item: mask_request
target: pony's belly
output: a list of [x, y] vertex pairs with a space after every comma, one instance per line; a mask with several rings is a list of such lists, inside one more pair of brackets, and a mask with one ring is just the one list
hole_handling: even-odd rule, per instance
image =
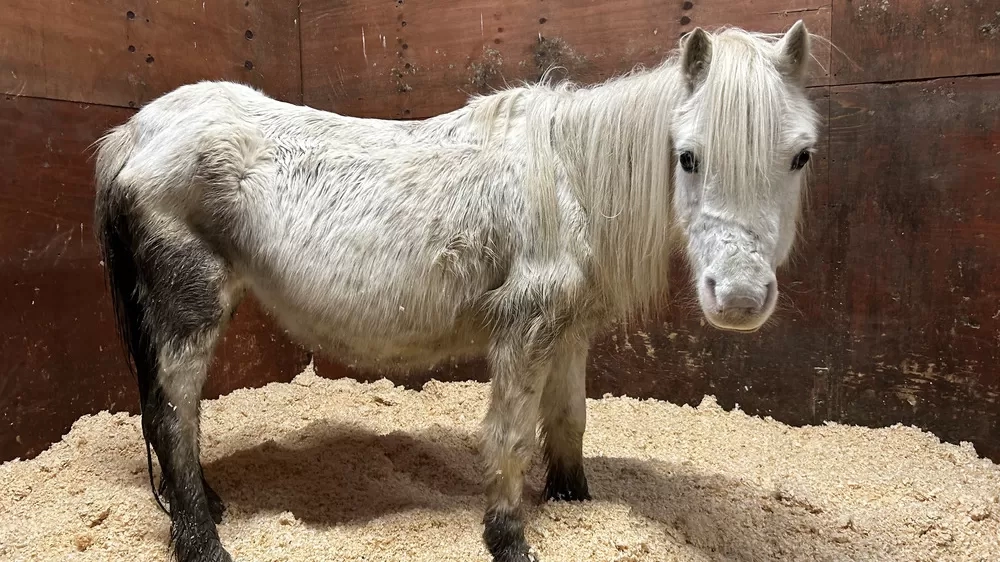
[[376, 342], [355, 338], [341, 338], [328, 334], [318, 338], [322, 343], [314, 347], [314, 351], [318, 354], [363, 370], [393, 372], [428, 369], [437, 366], [455, 363], [466, 359], [483, 356], [486, 351], [487, 337], [475, 338], [467, 338], [468, 334], [451, 334], [450, 337], [434, 340], [426, 338], [399, 338], [389, 341]]
[[337, 319], [291, 313], [290, 308], [285, 308], [278, 314], [279, 322], [299, 341], [319, 355], [365, 370], [382, 370], [395, 372], [413, 369], [424, 369], [486, 354], [490, 333], [467, 322], [458, 322], [445, 329], [415, 332], [400, 330], [343, 330]]
[[250, 290], [294, 339], [321, 355], [361, 368], [400, 370], [426, 368], [460, 359], [484, 354], [489, 341], [489, 332], [484, 318], [460, 307], [456, 296], [447, 291], [433, 291], [423, 286], [411, 285], [409, 291], [388, 293], [375, 291], [375, 287], [351, 288], [333, 283], [325, 284], [326, 290], [321, 294], [311, 289], [318, 281], [289, 273], [279, 283], [250, 280]]
[[295, 337], [320, 353], [362, 366], [402, 368], [429, 366], [455, 357], [482, 354], [488, 336], [482, 316], [483, 297], [503, 280], [495, 264], [499, 259], [490, 215], [468, 211], [477, 208], [460, 197], [465, 191], [416, 186], [409, 190], [389, 182], [382, 186], [380, 178], [370, 178], [369, 185], [333, 182], [325, 192], [312, 183], [282, 190], [277, 182], [261, 195], [264, 202], [248, 207], [249, 218], [239, 223], [241, 231], [231, 238], [236, 269], [247, 285]]

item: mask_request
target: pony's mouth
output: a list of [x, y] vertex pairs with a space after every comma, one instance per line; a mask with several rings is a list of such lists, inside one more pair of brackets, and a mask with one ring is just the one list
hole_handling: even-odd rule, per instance
[[756, 326], [746, 327], [737, 326], [726, 324], [721, 322], [717, 322], [710, 317], [706, 315], [706, 318], [711, 326], [721, 331], [732, 332], [742, 334], [751, 334], [759, 331], [763, 327], [764, 323], [762, 322]]
[[711, 296], [705, 295], [702, 308], [704, 318], [712, 327], [721, 331], [745, 334], [751, 334], [757, 332], [766, 324], [772, 309], [772, 303], [768, 302], [765, 307], [753, 311], [735, 310], [721, 310]]
[[728, 308], [720, 304], [716, 297], [716, 282], [709, 276], [706, 281], [701, 283], [698, 291], [699, 301], [704, 317], [713, 328], [723, 331], [745, 334], [751, 334], [759, 331], [767, 322], [775, 308], [777, 297], [776, 283], [772, 282], [766, 285], [766, 292], [761, 303], [760, 295], [753, 299], [744, 298], [741, 302], [731, 300]]
[[716, 327], [722, 330], [732, 332], [744, 334], [751, 334], [759, 331], [762, 325], [750, 328], [726, 327]]

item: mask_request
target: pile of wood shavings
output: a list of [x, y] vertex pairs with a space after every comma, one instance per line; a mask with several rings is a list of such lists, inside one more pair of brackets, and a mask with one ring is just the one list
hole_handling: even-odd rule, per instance
[[[973, 561], [1000, 560], [1000, 467], [976, 456], [972, 447], [944, 444], [927, 433], [901, 426], [876, 430], [836, 425], [799, 428], [723, 410], [709, 397], [697, 409], [622, 397], [589, 401], [589, 425], [585, 440], [586, 464], [595, 501], [582, 504], [539, 504], [543, 467], [537, 462], [526, 489], [529, 506], [528, 538], [546, 562], [623, 561]], [[220, 536], [238, 562], [347, 561], [489, 561], [479, 535], [483, 506], [476, 469], [475, 432], [487, 405], [485, 384], [429, 382], [421, 392], [401, 389], [384, 380], [374, 384], [322, 379], [307, 371], [290, 383], [245, 390], [203, 404], [203, 452], [206, 476], [228, 505]], [[81, 418], [63, 440], [33, 460], [0, 465], [0, 560], [168, 561], [168, 520], [151, 498], [138, 418], [106, 412]]]

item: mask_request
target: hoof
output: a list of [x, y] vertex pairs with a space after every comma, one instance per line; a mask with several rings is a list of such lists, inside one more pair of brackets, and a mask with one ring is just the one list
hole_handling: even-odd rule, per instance
[[517, 515], [506, 513], [488, 512], [484, 518], [485, 527], [483, 537], [487, 547], [492, 556], [493, 562], [540, 562], [538, 556], [532, 552], [524, 537], [524, 523]]
[[544, 491], [544, 499], [548, 501], [587, 501], [592, 499], [590, 494], [586, 477], [582, 465], [571, 468], [567, 468], [556, 466], [550, 468], [546, 480]]
[[541, 562], [540, 558], [533, 552], [529, 550], [528, 552], [495, 556], [494, 555], [493, 562]]
[[224, 513], [226, 509], [221, 497], [209, 486], [207, 482], [204, 482], [204, 486], [208, 502], [210, 514], [213, 520], [216, 524], [221, 524]]
[[189, 550], [186, 554], [182, 555], [179, 549], [177, 558], [179, 562], [235, 562], [229, 554], [223, 547], [221, 543], [218, 539], [212, 539], [205, 543], [202, 548]]

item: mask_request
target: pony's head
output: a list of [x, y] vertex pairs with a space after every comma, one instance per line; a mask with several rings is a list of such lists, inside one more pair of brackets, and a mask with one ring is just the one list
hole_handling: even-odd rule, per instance
[[805, 171], [817, 140], [817, 116], [805, 94], [804, 85], [810, 52], [810, 36], [801, 20], [782, 36], [776, 37], [730, 29], [713, 36], [697, 28], [682, 41], [680, 67], [688, 86], [687, 96], [676, 111], [671, 128], [675, 151], [674, 202], [677, 224], [686, 239], [687, 251], [702, 311], [711, 324], [722, 329], [745, 331], [758, 329], [773, 313], [778, 294], [775, 270], [788, 259], [797, 231]]

